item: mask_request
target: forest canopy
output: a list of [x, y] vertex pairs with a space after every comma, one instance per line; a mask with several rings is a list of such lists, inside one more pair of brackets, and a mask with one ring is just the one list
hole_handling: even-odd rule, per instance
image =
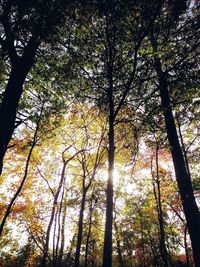
[[199, 49], [199, 3], [195, 0], [108, 0], [69, 1], [65, 0], [1, 0], [0, 5], [0, 184], [0, 266], [7, 267], [83, 267], [149, 267], [200, 266], [200, 178], [199, 174], [200, 160], [199, 144], [200, 140]]

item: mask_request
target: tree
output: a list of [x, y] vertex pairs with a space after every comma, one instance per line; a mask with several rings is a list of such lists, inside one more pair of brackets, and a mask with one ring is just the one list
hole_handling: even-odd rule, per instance
[[[81, 158], [78, 159], [81, 165], [82, 169], [82, 191], [81, 206], [79, 215], [78, 228], [78, 233], [76, 249], [74, 266], [79, 267], [80, 256], [82, 237], [83, 227], [84, 215], [85, 205], [87, 193], [90, 188], [98, 170], [104, 163], [104, 155], [105, 153], [104, 148], [102, 151], [102, 144], [104, 140], [104, 138], [105, 130], [103, 130], [99, 140], [99, 142], [96, 147], [92, 147], [90, 139], [86, 140], [84, 143], [88, 144], [89, 141], [89, 148], [86, 144], [86, 146], [81, 154]], [[91, 151], [95, 148], [96, 152], [93, 156]], [[86, 137], [87, 138], [90, 136]]]
[[160, 253], [162, 258], [163, 264], [164, 267], [167, 266], [165, 267], [169, 266], [169, 259], [167, 250], [166, 245], [164, 223], [163, 209], [162, 205], [161, 192], [161, 187], [160, 183], [161, 183], [160, 179], [159, 166], [159, 145], [157, 142], [156, 146], [155, 161], [156, 168], [155, 166], [156, 170], [154, 173], [153, 166], [153, 158], [152, 160], [151, 173], [152, 171], [153, 187], [156, 204], [156, 209], [158, 214], [158, 218], [160, 234]]
[[2, 96], [0, 111], [0, 174], [2, 171], [3, 163], [3, 159], [15, 128], [15, 120], [19, 101], [23, 92], [23, 85], [28, 74], [34, 63], [39, 46], [43, 43], [47, 43], [56, 36], [59, 25], [62, 24], [66, 15], [65, 13], [69, 7], [68, 1], [51, 1], [51, 3], [48, 1], [23, 1], [7, 0], [0, 3], [1, 14], [0, 16], [1, 30], [1, 37], [0, 41], [2, 53], [4, 55], [4, 59], [8, 65], [9, 71], [8, 82]]
[[46, 235], [46, 239], [44, 249], [43, 258], [42, 256], [41, 266], [44, 267], [46, 266], [46, 259], [48, 255], [49, 244], [50, 234], [53, 223], [58, 202], [58, 199], [62, 189], [65, 178], [65, 174], [67, 165], [80, 151], [79, 151], [73, 155], [69, 158], [66, 159], [65, 157], [66, 157], [65, 155], [71, 147], [71, 145], [65, 149], [62, 153], [62, 159], [63, 163], [61, 175], [58, 187], [54, 195], [54, 197], [52, 209], [51, 215], [47, 230]]
[[[154, 59], [155, 69], [158, 79], [161, 102], [166, 128], [168, 138], [173, 160], [178, 185], [184, 211], [187, 222], [189, 234], [190, 234], [193, 250], [194, 258], [196, 266], [200, 265], [200, 247], [199, 243], [200, 235], [200, 215], [195, 199], [192, 186], [190, 174], [188, 173], [187, 166], [185, 161], [183, 152], [179, 140], [171, 105], [169, 90], [169, 76], [170, 68], [165, 69], [161, 60], [161, 56], [159, 54], [160, 49], [158, 35], [158, 31], [156, 28], [156, 21], [150, 33], [149, 37], [153, 51], [153, 55]], [[187, 59], [190, 52], [187, 51], [180, 61], [176, 61], [171, 64], [171, 70], [177, 67], [175, 66], [183, 63]], [[171, 31], [172, 24], [168, 25], [168, 31]], [[196, 45], [192, 44], [194, 50]]]
[[26, 181], [28, 173], [29, 165], [31, 158], [33, 150], [38, 141], [38, 133], [39, 129], [43, 114], [43, 105], [42, 105], [40, 114], [38, 119], [37, 120], [36, 127], [33, 138], [32, 142], [27, 158], [25, 165], [24, 171], [24, 175], [21, 181], [20, 185], [12, 198], [7, 208], [1, 223], [0, 228], [0, 235], [1, 237], [4, 227], [4, 226], [9, 215], [12, 209], [14, 204], [15, 204], [16, 199], [21, 192], [22, 189], [24, 184]]
[[[120, 111], [124, 105], [129, 92], [132, 88], [135, 77], [141, 75], [142, 71], [138, 66], [138, 51], [142, 41], [146, 35], [148, 26], [144, 28], [140, 28], [140, 17], [137, 16], [137, 12], [128, 0], [128, 2], [120, 1], [118, 4], [113, 1], [106, 3], [102, 1], [98, 1], [89, 8], [89, 14], [86, 14], [88, 20], [83, 22], [80, 28], [77, 28], [77, 35], [70, 45], [65, 46], [80, 66], [80, 72], [86, 84], [90, 86], [91, 95], [88, 97], [88, 91], [80, 91], [79, 96], [91, 99], [97, 103], [104, 111], [106, 115], [108, 123], [108, 180], [106, 193], [107, 203], [104, 250], [104, 266], [111, 266], [112, 262], [112, 235], [113, 213], [113, 178], [115, 151], [115, 124]], [[134, 12], [131, 16], [129, 12], [130, 8]], [[77, 45], [81, 43], [81, 49], [77, 49]], [[93, 16], [91, 18], [91, 12], [93, 12]], [[134, 21], [134, 15], [136, 18]]]

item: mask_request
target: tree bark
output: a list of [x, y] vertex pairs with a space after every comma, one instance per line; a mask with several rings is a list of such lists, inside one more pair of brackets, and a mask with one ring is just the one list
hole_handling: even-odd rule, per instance
[[[59, 211], [60, 209], [59, 204], [58, 202], [56, 209], [53, 223], [54, 225], [53, 232], [52, 230], [53, 234], [53, 243], [52, 241], [53, 245], [52, 258], [52, 267], [56, 267], [57, 263], [57, 252], [56, 254], [57, 243], [59, 239], [58, 235], [59, 235], [59, 231], [58, 227], [59, 229], [58, 223], [59, 225]], [[58, 234], [57, 236], [56, 233], [58, 233]]]
[[80, 254], [82, 238], [83, 227], [84, 211], [85, 207], [86, 193], [87, 192], [84, 188], [83, 191], [81, 203], [81, 207], [79, 217], [78, 228], [78, 232], [77, 243], [76, 247], [75, 260], [74, 267], [79, 267], [80, 258]]
[[50, 234], [54, 218], [56, 210], [57, 206], [56, 208], [57, 203], [61, 188], [63, 184], [63, 182], [65, 178], [65, 172], [67, 164], [67, 162], [64, 162], [63, 165], [62, 172], [58, 188], [54, 196], [54, 198], [52, 210], [50, 220], [47, 228], [46, 239], [45, 243], [43, 256], [41, 262], [41, 267], [45, 267], [46, 265], [46, 261], [48, 254], [49, 244]]
[[117, 248], [118, 258], [120, 266], [121, 267], [125, 267], [125, 265], [123, 259], [121, 248], [120, 240], [119, 236], [119, 232], [118, 227], [116, 222], [114, 222], [114, 227], [116, 234], [116, 238]]
[[107, 52], [107, 76], [108, 86], [107, 91], [109, 122], [108, 145], [108, 177], [106, 193], [106, 215], [105, 232], [104, 237], [103, 260], [103, 267], [112, 267], [112, 236], [113, 214], [113, 182], [114, 160], [114, 153], [115, 149], [114, 144], [114, 131], [115, 113], [114, 109], [113, 88], [113, 66], [114, 62], [115, 52], [113, 48], [113, 43], [110, 37], [109, 25], [107, 24], [106, 32], [107, 46], [106, 48]]
[[8, 144], [11, 139], [15, 126], [16, 111], [17, 109], [18, 103], [22, 93], [22, 87], [26, 77], [24, 73], [20, 71], [21, 66], [19, 65], [18, 65], [14, 68], [12, 68], [9, 79], [0, 108], [0, 174], [2, 173], [3, 163], [3, 159], [7, 149]]
[[[163, 72], [161, 62], [159, 58], [155, 55], [155, 66], [158, 77], [159, 83], [159, 87], [161, 99], [161, 103], [163, 111], [167, 133], [169, 143], [173, 161], [176, 177], [177, 182], [185, 216], [187, 222], [189, 235], [190, 235], [192, 246], [195, 265], [196, 267], [200, 267], [200, 215], [196, 201], [194, 195], [191, 181], [190, 177], [188, 173], [183, 154], [178, 137], [177, 131], [170, 103], [170, 100], [168, 88], [167, 75]], [[156, 52], [157, 45], [154, 40], [151, 40], [153, 49]]]
[[67, 212], [67, 194], [64, 199], [63, 208], [63, 213], [61, 225], [61, 241], [59, 253], [58, 258], [58, 267], [61, 267], [63, 255], [65, 240], [65, 223]]
[[12, 137], [15, 127], [15, 122], [17, 109], [19, 102], [21, 96], [23, 92], [23, 85], [25, 81], [27, 75], [33, 65], [36, 53], [39, 43], [36, 39], [31, 41], [24, 50], [24, 54], [21, 58], [17, 57], [15, 59], [12, 63], [11, 70], [7, 86], [3, 94], [4, 96], [1, 103], [0, 108], [0, 175], [2, 172], [3, 164], [3, 160], [9, 143]]
[[113, 107], [110, 107], [109, 128], [109, 146], [108, 167], [108, 178], [106, 194], [106, 221], [104, 239], [103, 261], [103, 267], [111, 267], [112, 265], [112, 234], [113, 214], [113, 180], [114, 160], [114, 126], [113, 111]]
[[[55, 267], [59, 266], [59, 245], [62, 237], [61, 233], [62, 229], [62, 225], [63, 221], [62, 215], [63, 203], [65, 191], [65, 186], [63, 186], [62, 194], [59, 208], [57, 214], [57, 220], [55, 220], [55, 225], [59, 224], [58, 225], [58, 227], [57, 232], [58, 232], [57, 236], [56, 247], [53, 246], [53, 267]], [[55, 231], [54, 237], [56, 237], [56, 233]], [[56, 231], [56, 226], [55, 229]]]
[[154, 182], [153, 183], [154, 190], [154, 194], [156, 202], [157, 211], [158, 219], [160, 234], [160, 253], [164, 267], [168, 267], [169, 266], [168, 259], [168, 254], [167, 249], [165, 243], [165, 234], [164, 225], [163, 212], [161, 198], [160, 182], [159, 171], [158, 158], [158, 154], [159, 148], [157, 144], [156, 147], [156, 153], [155, 157], [156, 169], [156, 177], [154, 177], [153, 170], [152, 171], [152, 175], [154, 180], [156, 184], [156, 188]]
[[48, 253], [50, 234], [51, 230], [55, 214], [57, 206], [56, 208], [56, 206], [58, 202], [58, 198], [62, 187], [65, 181], [65, 173], [67, 165], [73, 158], [81, 152], [82, 151], [79, 151], [77, 152], [68, 159], [66, 161], [65, 156], [65, 152], [67, 152], [71, 147], [71, 145], [65, 149], [62, 153], [63, 166], [62, 169], [61, 176], [58, 187], [55, 194], [54, 195], [53, 205], [50, 220], [47, 229], [46, 237], [46, 241], [44, 247], [44, 251], [43, 256], [41, 262], [41, 267], [45, 267], [46, 265], [46, 258], [48, 257]]
[[90, 204], [89, 223], [89, 227], [86, 240], [85, 256], [85, 261], [84, 266], [87, 267], [88, 265], [88, 260], [89, 244], [91, 234], [92, 226], [92, 217], [94, 208], [93, 203], [93, 195], [92, 195]]

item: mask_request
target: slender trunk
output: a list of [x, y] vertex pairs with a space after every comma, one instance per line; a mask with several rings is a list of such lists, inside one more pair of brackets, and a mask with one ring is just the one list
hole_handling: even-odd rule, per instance
[[8, 83], [4, 92], [4, 96], [0, 105], [0, 174], [1, 176], [3, 165], [3, 160], [9, 143], [12, 137], [15, 127], [15, 122], [18, 105], [20, 99], [23, 91], [23, 85], [27, 75], [33, 65], [36, 52], [39, 45], [39, 42], [36, 40], [28, 46], [27, 46], [26, 50], [21, 58], [17, 58], [12, 65]]
[[63, 201], [65, 189], [64, 185], [63, 188], [62, 195], [59, 208], [57, 215], [57, 222], [54, 224], [58, 224], [58, 228], [57, 232], [58, 232], [56, 244], [56, 247], [54, 251], [53, 261], [53, 265], [54, 267], [58, 266], [59, 251], [58, 253], [59, 248], [61, 232], [62, 223], [61, 220], [62, 209], [63, 205]]
[[59, 253], [58, 260], [58, 267], [61, 267], [63, 255], [65, 240], [65, 223], [67, 212], [67, 197], [66, 195], [64, 200], [63, 207], [63, 215], [61, 225], [61, 241]]
[[112, 233], [113, 213], [113, 180], [114, 160], [114, 123], [112, 111], [111, 107], [109, 122], [109, 148], [108, 169], [108, 178], [106, 194], [106, 220], [105, 231], [104, 240], [103, 261], [103, 267], [111, 267], [112, 265]]
[[107, 78], [108, 84], [107, 93], [109, 117], [109, 122], [108, 145], [108, 177], [106, 193], [106, 215], [105, 230], [104, 237], [103, 260], [103, 267], [112, 267], [112, 235], [113, 213], [113, 182], [114, 160], [114, 153], [115, 149], [114, 144], [114, 128], [115, 116], [118, 114], [114, 112], [113, 83], [113, 70], [115, 55], [115, 50], [113, 46], [114, 44], [111, 35], [110, 29], [109, 20], [107, 20], [106, 29], [106, 39], [107, 43], [106, 47], [107, 55]]
[[15, 203], [16, 198], [17, 198], [20, 193], [27, 178], [29, 166], [30, 161], [32, 153], [37, 141], [37, 135], [39, 128], [40, 121], [42, 116], [43, 108], [42, 106], [42, 108], [36, 128], [33, 139], [33, 142], [30, 150], [26, 161], [24, 175], [22, 180], [18, 189], [11, 200], [8, 206], [4, 216], [1, 223], [0, 228], [0, 235], [1, 237], [4, 227], [4, 226], [9, 215]]
[[54, 198], [52, 210], [50, 220], [47, 228], [46, 239], [45, 245], [44, 247], [44, 251], [41, 263], [41, 267], [45, 267], [46, 265], [46, 261], [48, 253], [49, 245], [50, 234], [54, 218], [56, 210], [56, 207], [58, 199], [60, 192], [64, 179], [65, 175], [65, 171], [67, 163], [65, 162], [64, 161], [63, 165], [61, 177], [58, 188], [54, 196]]
[[8, 206], [4, 216], [2, 222], [0, 226], [0, 235], [1, 237], [4, 227], [4, 226], [9, 215], [12, 209], [12, 208], [14, 205], [16, 199], [20, 193], [22, 189], [27, 177], [29, 164], [31, 156], [33, 149], [34, 146], [32, 146], [30, 151], [26, 162], [25, 173], [23, 178], [18, 189], [14, 195]]
[[[191, 181], [190, 177], [188, 173], [183, 154], [179, 141], [176, 128], [169, 97], [167, 78], [166, 74], [163, 72], [160, 59], [157, 57], [155, 57], [155, 66], [159, 81], [159, 86], [161, 98], [161, 103], [163, 110], [168, 139], [172, 156], [177, 182], [185, 216], [187, 222], [188, 230], [191, 240], [192, 246], [195, 265], [196, 267], [200, 266], [200, 215], [196, 201], [194, 195]], [[153, 46], [155, 52], [156, 48], [155, 40], [153, 40]]]
[[159, 174], [158, 155], [159, 148], [157, 144], [156, 149], [156, 155], [155, 159], [156, 163], [156, 177], [153, 177], [153, 180], [154, 178], [156, 184], [157, 190], [156, 189], [154, 183], [154, 194], [156, 202], [158, 219], [159, 224], [160, 236], [160, 253], [164, 267], [168, 267], [169, 265], [168, 260], [168, 256], [167, 249], [165, 243], [165, 233], [164, 226], [163, 213], [161, 199], [160, 180]]
[[120, 267], [125, 267], [125, 265], [123, 259], [122, 253], [121, 250], [121, 246], [120, 242], [119, 233], [118, 227], [116, 222], [114, 222], [114, 228], [116, 233], [116, 237], [117, 249], [118, 256]]
[[56, 244], [55, 246], [56, 242], [56, 238], [57, 239], [56, 235], [57, 229], [58, 219], [58, 215], [59, 211], [57, 206], [56, 209], [54, 218], [54, 222], [53, 225], [54, 223], [53, 236], [53, 246], [52, 261], [52, 267], [56, 267]]
[[[190, 267], [191, 266], [190, 261], [190, 257], [188, 249], [187, 238], [187, 224], [185, 224], [185, 219], [181, 217], [181, 216], [178, 212], [173, 206], [168, 203], [167, 203], [170, 207], [172, 210], [181, 221], [183, 223], [184, 231], [184, 245], [185, 251], [187, 262], [187, 267]], [[175, 244], [174, 242], [173, 245]]]
[[[89, 172], [87, 168], [86, 159], [86, 157], [85, 150], [81, 161], [83, 173], [82, 188], [82, 195], [81, 206], [79, 215], [78, 230], [77, 244], [76, 247], [75, 258], [74, 267], [79, 267], [80, 261], [80, 255], [82, 239], [83, 226], [84, 214], [85, 204], [87, 192], [89, 189], [95, 176], [97, 170], [99, 157], [99, 151], [101, 143], [102, 139], [99, 144], [99, 145], [96, 156], [94, 167], [92, 173]], [[87, 185], [86, 184], [86, 179], [89, 178]]]
[[89, 223], [89, 227], [87, 235], [86, 243], [85, 254], [85, 264], [84, 262], [85, 267], [89, 266], [88, 265], [88, 260], [89, 244], [91, 234], [92, 224], [92, 220], [93, 210], [94, 208], [92, 206], [93, 202], [93, 198], [91, 198], [90, 208]]
[[78, 228], [78, 232], [77, 243], [76, 247], [75, 260], [74, 267], [79, 267], [80, 258], [80, 254], [82, 238], [83, 226], [84, 213], [85, 205], [86, 195], [86, 191], [84, 188], [83, 191], [81, 203], [81, 207], [79, 217]]

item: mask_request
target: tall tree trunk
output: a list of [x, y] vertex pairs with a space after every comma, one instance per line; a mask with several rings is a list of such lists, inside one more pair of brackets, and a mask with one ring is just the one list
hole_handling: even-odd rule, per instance
[[24, 54], [21, 58], [17, 57], [14, 62], [12, 62], [11, 70], [7, 86], [3, 94], [4, 95], [2, 101], [0, 105], [0, 174], [1, 176], [3, 165], [3, 160], [9, 143], [12, 137], [15, 127], [15, 122], [17, 109], [19, 101], [23, 91], [23, 85], [27, 75], [33, 65], [35, 56], [39, 43], [37, 40], [32, 41], [25, 49]]
[[86, 240], [85, 256], [85, 261], [84, 266], [87, 267], [88, 265], [88, 260], [89, 244], [91, 234], [92, 224], [92, 218], [94, 207], [92, 206], [93, 204], [93, 194], [91, 200], [90, 204], [90, 208], [89, 221], [89, 227]]
[[103, 267], [111, 267], [112, 265], [112, 233], [113, 213], [113, 180], [114, 160], [114, 126], [113, 111], [113, 107], [110, 108], [109, 127], [109, 143], [108, 174], [108, 178], [106, 194], [106, 221], [104, 239], [103, 260]]
[[155, 157], [156, 169], [156, 177], [154, 177], [153, 170], [152, 171], [152, 175], [154, 180], [156, 184], [156, 188], [154, 182], [153, 184], [154, 190], [154, 194], [156, 202], [157, 211], [159, 227], [160, 235], [160, 253], [164, 267], [168, 267], [169, 265], [168, 260], [168, 256], [167, 249], [165, 243], [165, 236], [164, 223], [162, 206], [161, 199], [160, 180], [159, 173], [158, 154], [159, 148], [157, 144], [156, 147], [156, 153]]
[[[57, 214], [57, 220], [55, 220], [55, 225], [59, 224], [58, 225], [58, 229], [57, 230], [58, 233], [57, 238], [56, 245], [55, 249], [53, 245], [53, 267], [54, 267], [58, 266], [59, 252], [59, 246], [61, 239], [60, 241], [60, 237], [62, 238], [61, 234], [62, 228], [62, 220], [61, 216], [62, 214], [63, 202], [65, 190], [65, 187], [63, 186], [62, 194], [60, 203], [59, 208]], [[55, 238], [56, 234], [56, 232], [54, 235]], [[55, 229], [56, 231], [56, 228]]]
[[65, 176], [65, 173], [67, 162], [64, 162], [63, 165], [61, 176], [58, 188], [54, 196], [54, 198], [52, 210], [50, 220], [47, 228], [46, 239], [45, 243], [43, 256], [41, 262], [41, 267], [45, 267], [46, 265], [46, 261], [48, 254], [49, 245], [50, 235], [51, 230], [54, 219], [55, 214], [56, 210], [57, 207], [56, 207], [58, 200], [59, 195], [62, 187]]
[[49, 242], [51, 229], [53, 222], [55, 214], [57, 202], [58, 202], [58, 199], [60, 192], [65, 180], [65, 173], [67, 165], [75, 156], [81, 152], [82, 151], [79, 151], [77, 152], [68, 159], [66, 161], [65, 156], [65, 152], [66, 152], [71, 148], [71, 144], [69, 147], [65, 149], [62, 153], [63, 165], [62, 169], [61, 176], [57, 190], [55, 194], [54, 195], [53, 205], [50, 220], [47, 229], [45, 245], [44, 246], [44, 251], [43, 256], [41, 262], [41, 267], [45, 267], [46, 265], [46, 259], [48, 255]]
[[[98, 168], [98, 164], [100, 164], [100, 160], [99, 162], [100, 157], [99, 150], [101, 146], [102, 138], [99, 143], [99, 144], [96, 155], [95, 162], [92, 172], [91, 172], [87, 169], [86, 158], [85, 150], [82, 156], [83, 156], [81, 161], [83, 173], [82, 188], [82, 196], [80, 212], [79, 216], [78, 229], [78, 233], [76, 249], [75, 258], [74, 267], [79, 267], [80, 261], [80, 256], [82, 237], [83, 226], [84, 214], [85, 204], [87, 192], [89, 189], [95, 177], [96, 172]], [[86, 183], [87, 179], [89, 179], [89, 180], [86, 186]]]
[[124, 263], [122, 254], [121, 249], [120, 239], [119, 234], [119, 230], [116, 222], [114, 222], [114, 227], [116, 235], [117, 250], [119, 263], [120, 265], [120, 267], [125, 267], [125, 264]]
[[[184, 157], [179, 141], [176, 127], [170, 103], [170, 99], [169, 95], [167, 77], [166, 73], [163, 72], [161, 62], [159, 58], [155, 56], [155, 65], [156, 71], [158, 76], [161, 101], [165, 122], [167, 133], [169, 143], [175, 170], [176, 178], [183, 207], [184, 212], [188, 227], [188, 231], [191, 239], [192, 246], [195, 265], [196, 267], [200, 267], [200, 215], [193, 191], [191, 180], [187, 170]], [[154, 40], [151, 40], [153, 49], [156, 53], [157, 50], [157, 45]]]
[[56, 209], [53, 223], [54, 227], [52, 233], [53, 231], [53, 243], [52, 241], [53, 245], [52, 258], [52, 267], [56, 267], [57, 261], [56, 248], [56, 244], [58, 240], [58, 236], [56, 234], [58, 231], [57, 227], [59, 222], [58, 219], [59, 210], [58, 203]]
[[86, 193], [87, 192], [84, 188], [83, 191], [81, 203], [81, 207], [79, 217], [78, 228], [78, 232], [77, 243], [76, 247], [75, 260], [74, 267], [79, 267], [80, 258], [80, 254], [82, 238], [83, 227], [84, 211], [85, 207]]
[[58, 260], [58, 267], [61, 267], [63, 255], [65, 240], [65, 223], [67, 212], [67, 194], [64, 199], [63, 208], [63, 213], [61, 225], [61, 241], [59, 253]]
[[[107, 54], [106, 52], [107, 62], [107, 71], [106, 76], [108, 84], [107, 93], [107, 98], [109, 121], [108, 145], [108, 176], [106, 194], [106, 215], [105, 230], [104, 237], [103, 260], [103, 267], [112, 267], [112, 236], [113, 214], [113, 182], [114, 160], [114, 155], [115, 149], [114, 144], [114, 126], [115, 118], [117, 115], [118, 111], [115, 111], [113, 94], [114, 89], [113, 82], [113, 72], [115, 56], [115, 50], [113, 45], [115, 45], [113, 41], [111, 33], [113, 29], [109, 23], [109, 17], [107, 14], [106, 29], [106, 43], [107, 41], [106, 47]], [[118, 106], [119, 110], [121, 108]]]

